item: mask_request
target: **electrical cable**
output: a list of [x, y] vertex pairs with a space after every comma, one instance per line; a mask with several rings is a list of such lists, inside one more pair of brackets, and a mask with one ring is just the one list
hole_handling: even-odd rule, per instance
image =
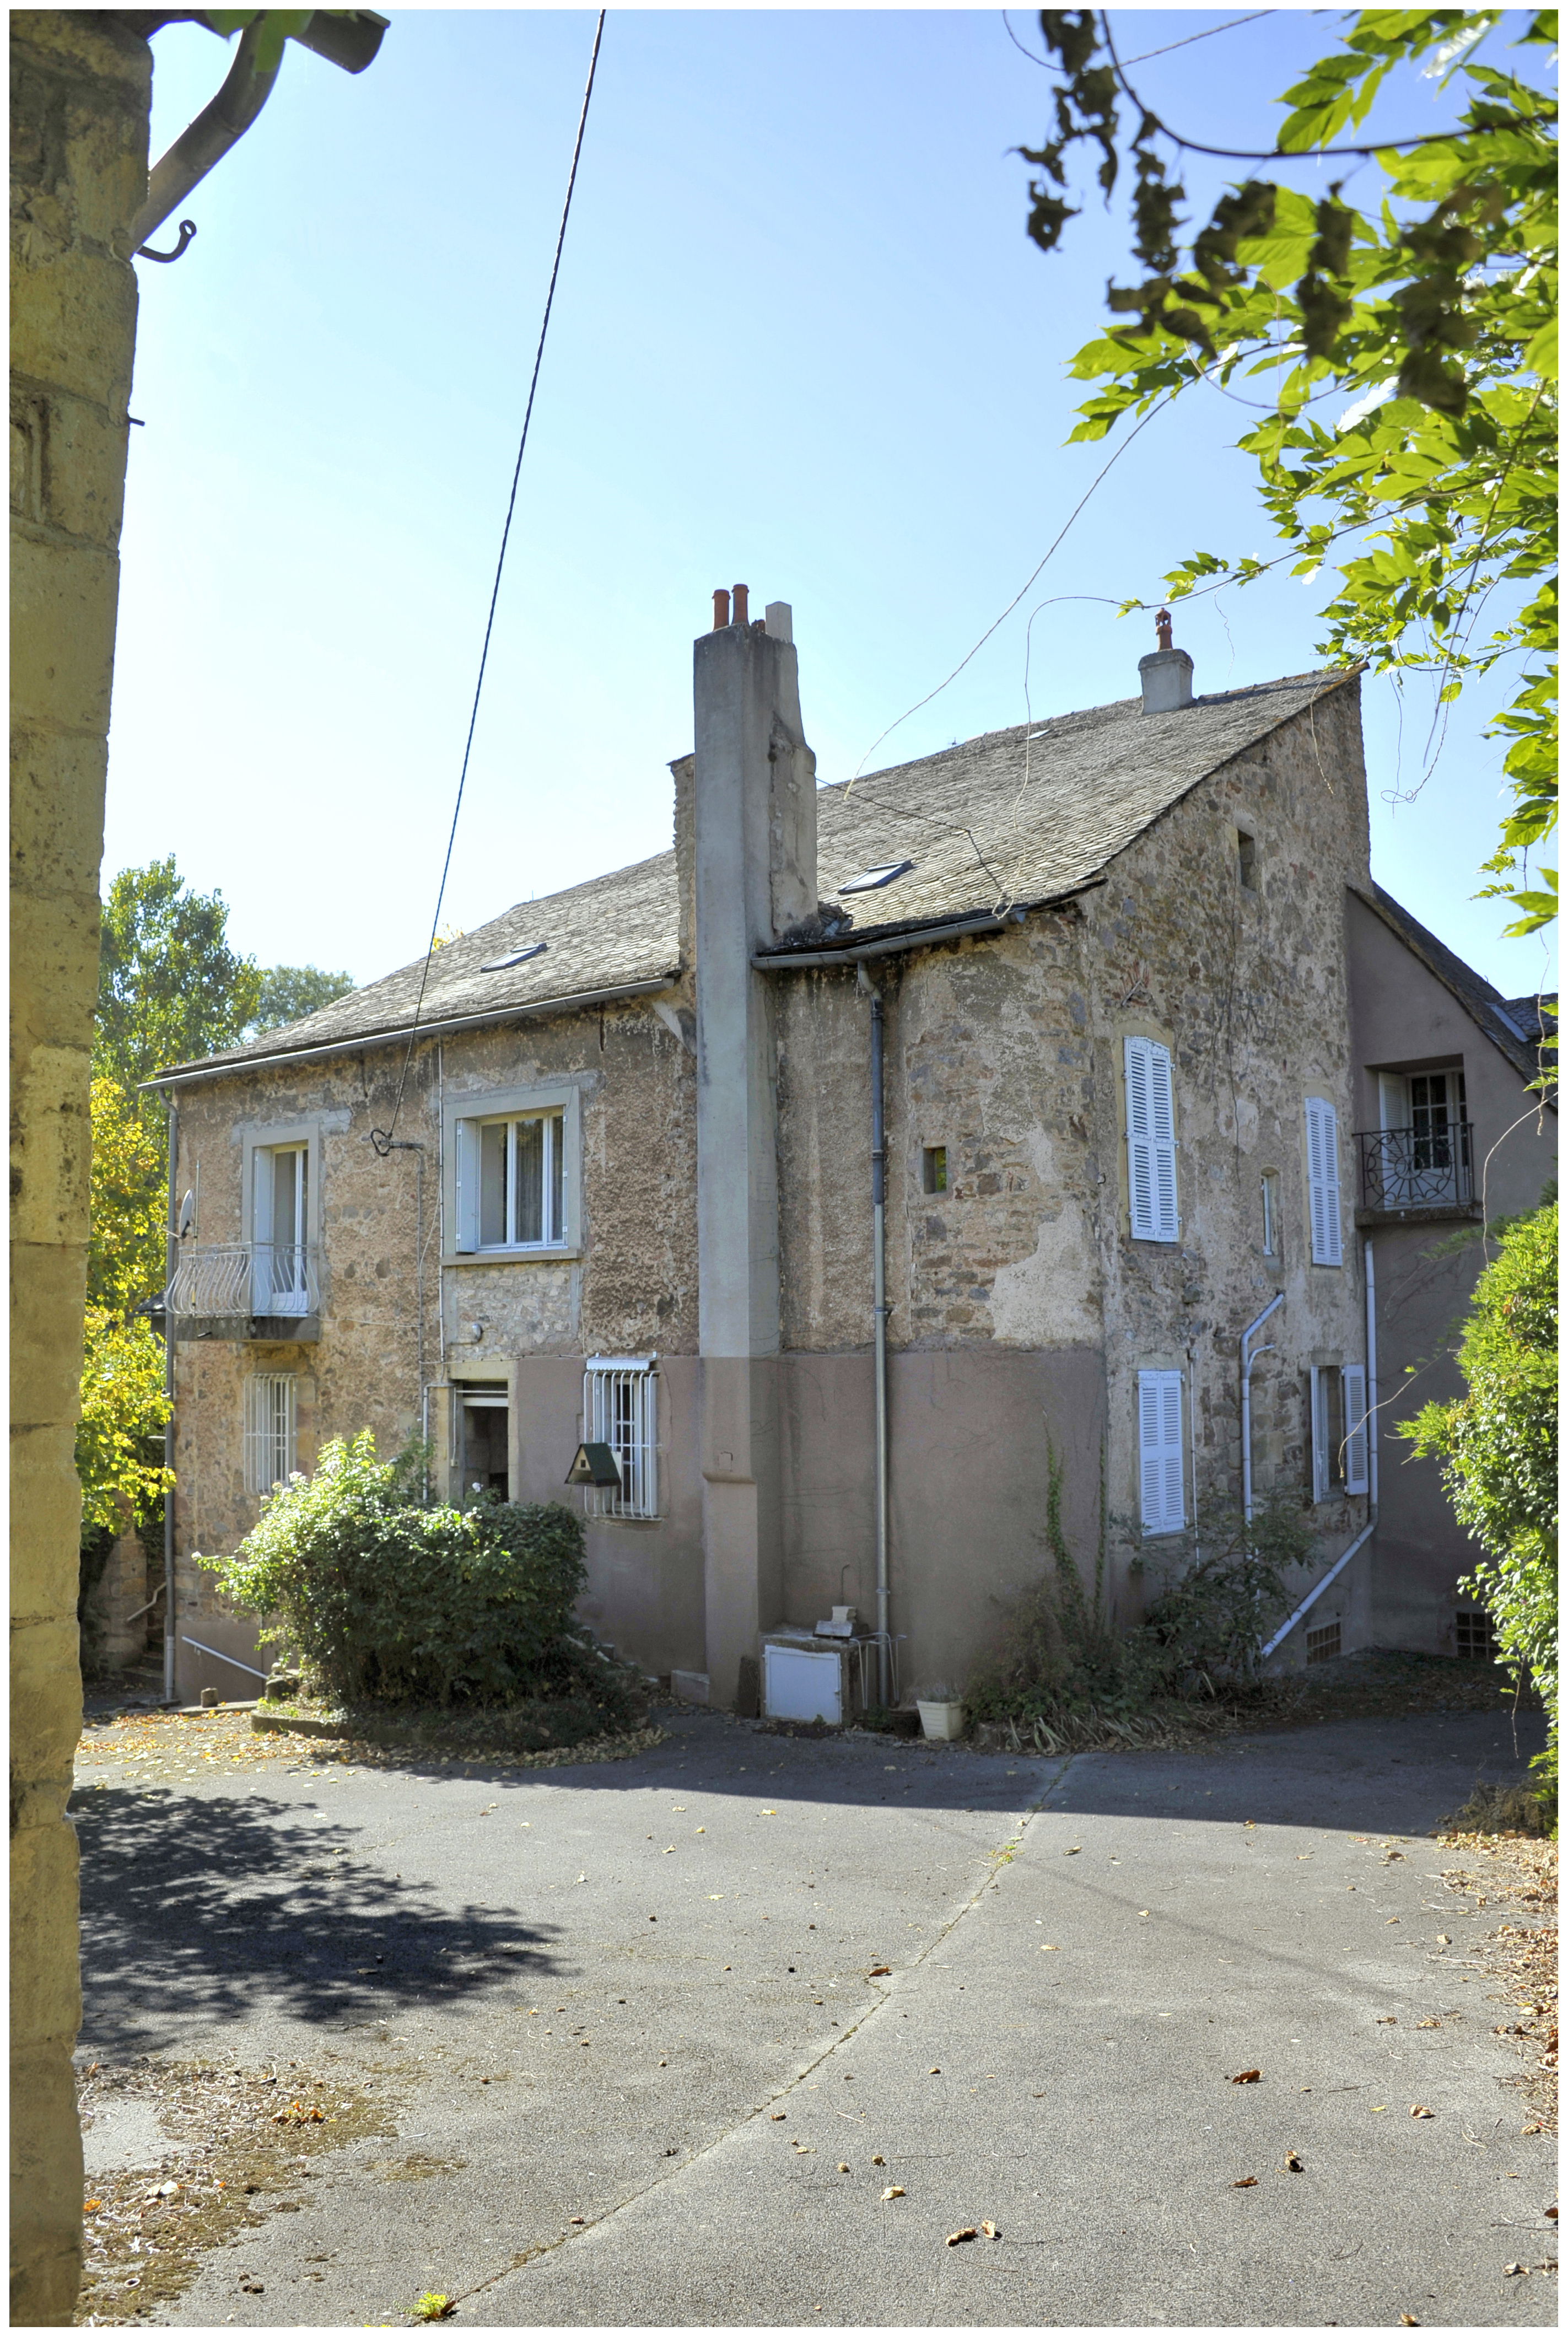
[[603, 7], [599, 12], [519, 444], [494, 580], [456, 799], [425, 963], [390, 1123], [386, 1129], [371, 1129], [368, 1140], [383, 1159], [390, 1152], [402, 1105], [430, 970], [473, 744], [521, 471], [540, 374], [607, 12]]
[[852, 788], [873, 753], [899, 727], [945, 690], [1020, 604], [1109, 472], [1146, 425], [1178, 394], [1172, 390], [1156, 400], [1123, 439], [1096, 475], [1019, 592], [944, 680], [889, 725], [867, 749], [848, 786]]

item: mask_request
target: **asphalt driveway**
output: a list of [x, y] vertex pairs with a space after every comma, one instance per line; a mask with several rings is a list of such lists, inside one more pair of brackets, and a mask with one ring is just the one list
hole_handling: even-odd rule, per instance
[[[515, 1773], [293, 1768], [140, 1790], [83, 1755], [81, 1794], [88, 2058], [209, 2057], [252, 2067], [331, 2053], [391, 2093], [398, 2133], [317, 2157], [299, 2175], [299, 2208], [213, 2252], [170, 2319], [184, 2325], [356, 2325], [403, 2317], [425, 2290], [461, 2297], [456, 2321], [491, 2324], [1531, 2324], [1556, 2320], [1555, 2283], [1504, 2265], [1552, 2256], [1553, 2140], [1528, 2133], [1471, 1941], [1492, 1920], [1445, 1891], [1428, 1831], [1481, 1771], [1512, 1775], [1534, 1746], [1491, 1715], [1350, 1723], [1232, 1741], [1217, 1752], [1032, 1761], [864, 1738], [798, 1741], [686, 1711], [657, 1750], [614, 1765]], [[100, 2165], [151, 2151], [144, 2105], [88, 2136]]]

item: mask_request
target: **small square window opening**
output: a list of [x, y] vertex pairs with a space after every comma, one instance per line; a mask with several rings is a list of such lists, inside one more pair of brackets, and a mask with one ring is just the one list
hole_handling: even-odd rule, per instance
[[946, 1146], [925, 1147], [922, 1154], [923, 1190], [929, 1195], [944, 1193], [947, 1190], [947, 1164]]
[[1341, 1655], [1341, 1625], [1338, 1618], [1331, 1622], [1308, 1630], [1306, 1636], [1308, 1664], [1332, 1660]]
[[1238, 869], [1240, 883], [1247, 889], [1253, 890], [1257, 889], [1257, 852], [1255, 836], [1240, 827], [1237, 831]]

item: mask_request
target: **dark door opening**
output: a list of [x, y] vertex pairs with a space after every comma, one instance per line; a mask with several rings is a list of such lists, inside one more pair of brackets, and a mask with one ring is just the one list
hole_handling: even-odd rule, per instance
[[502, 1501], [509, 1500], [509, 1405], [505, 1393], [462, 1390], [459, 1403], [459, 1502], [466, 1504], [485, 1492]]

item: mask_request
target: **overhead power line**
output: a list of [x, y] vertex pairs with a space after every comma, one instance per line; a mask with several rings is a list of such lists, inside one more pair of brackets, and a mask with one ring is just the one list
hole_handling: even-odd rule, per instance
[[421, 981], [389, 1127], [370, 1129], [370, 1143], [383, 1158], [391, 1148], [401, 1109], [432, 963], [472, 748], [524, 452], [536, 394], [607, 12], [599, 11], [516, 457], [495, 573], [456, 798]]

